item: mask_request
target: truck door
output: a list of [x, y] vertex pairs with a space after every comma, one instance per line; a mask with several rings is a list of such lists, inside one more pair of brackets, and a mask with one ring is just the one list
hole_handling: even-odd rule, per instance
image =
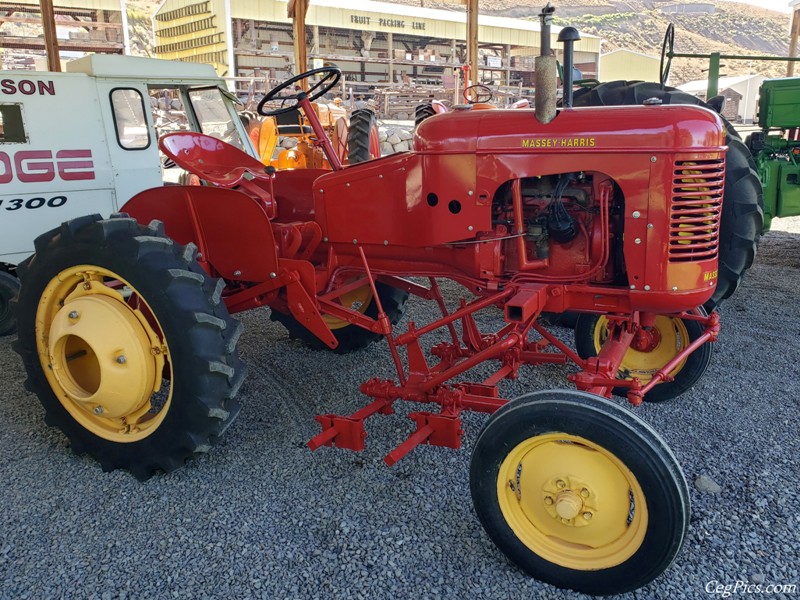
[[162, 185], [162, 170], [152, 116], [151, 102], [145, 86], [137, 83], [118, 81], [98, 81], [97, 85], [106, 134], [118, 206], [121, 206], [137, 193], [146, 189]]

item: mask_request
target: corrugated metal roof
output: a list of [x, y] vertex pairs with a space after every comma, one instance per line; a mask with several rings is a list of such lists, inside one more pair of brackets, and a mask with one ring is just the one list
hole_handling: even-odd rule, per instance
[[[748, 75], [725, 77], [720, 77], [718, 81], [718, 89], [722, 90], [726, 88], [732, 87], [740, 83], [746, 82], [749, 78], [757, 78], [763, 76], [756, 74]], [[695, 80], [679, 86], [678, 89], [689, 93], [704, 92], [708, 89], [708, 80]]]

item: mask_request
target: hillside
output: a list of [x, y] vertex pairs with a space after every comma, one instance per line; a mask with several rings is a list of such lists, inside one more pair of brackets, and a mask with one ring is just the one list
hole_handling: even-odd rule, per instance
[[[676, 26], [675, 51], [683, 53], [702, 53], [719, 52], [725, 54], [786, 56], [788, 52], [790, 15], [732, 2], [716, 2], [714, 13], [667, 14], [664, 9], [671, 5], [689, 3], [682, 0], [576, 0], [572, 3], [555, 0], [557, 25], [573, 25], [582, 33], [603, 37], [603, 52], [624, 48], [658, 57], [666, 27], [671, 21]], [[127, 0], [132, 53], [147, 56], [152, 54], [153, 43], [150, 18], [159, 4], [156, 0]], [[480, 13], [536, 20], [545, 0], [532, 3], [528, 0], [480, 0]], [[722, 75], [735, 75], [756, 72], [775, 77], [785, 75], [786, 66], [783, 62], [745, 61], [728, 60], [722, 70]], [[693, 79], [703, 78], [709, 61], [702, 59], [674, 59], [671, 82], [674, 86]], [[383, 0], [394, 3], [462, 11], [464, 7], [454, 0]]]

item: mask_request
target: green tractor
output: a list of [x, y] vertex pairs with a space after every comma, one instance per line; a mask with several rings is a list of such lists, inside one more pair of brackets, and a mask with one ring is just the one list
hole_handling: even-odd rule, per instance
[[763, 231], [769, 230], [773, 217], [800, 216], [800, 78], [784, 78], [764, 81], [760, 89], [758, 111], [758, 125], [762, 130], [749, 135], [745, 142], [755, 161], [763, 189], [764, 207], [764, 222]]

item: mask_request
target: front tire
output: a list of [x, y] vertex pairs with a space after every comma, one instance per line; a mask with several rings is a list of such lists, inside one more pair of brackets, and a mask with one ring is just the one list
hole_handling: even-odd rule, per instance
[[688, 528], [690, 508], [688, 486], [676, 458], [655, 431], [629, 411], [599, 397], [582, 392], [553, 390], [529, 394], [507, 404], [489, 419], [476, 442], [470, 465], [470, 488], [475, 509], [486, 532], [503, 553], [529, 575], [556, 586], [591, 594], [614, 594], [634, 590], [652, 581], [668, 568], [680, 550]]
[[27, 388], [37, 394], [45, 410], [45, 422], [62, 430], [76, 453], [88, 453], [101, 462], [103, 470], [126, 469], [143, 480], [159, 469], [169, 472], [193, 455], [207, 451], [236, 417], [239, 407], [235, 397], [245, 373], [235, 349], [242, 326], [230, 317], [221, 299], [222, 281], [212, 282], [195, 260], [195, 246], [180, 246], [165, 236], [159, 221], [145, 227], [123, 214], [104, 220], [97, 215], [72, 220], [36, 239], [36, 254], [17, 268], [23, 283], [18, 305], [19, 337], [17, 349], [27, 370]]

